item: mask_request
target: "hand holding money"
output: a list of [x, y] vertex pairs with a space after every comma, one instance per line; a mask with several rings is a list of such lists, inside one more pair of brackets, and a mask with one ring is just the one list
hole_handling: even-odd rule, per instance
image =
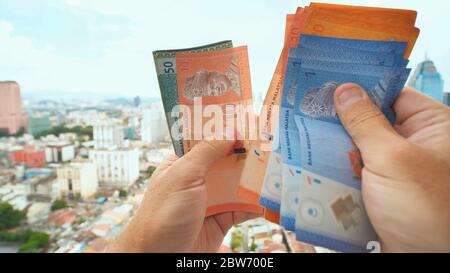
[[223, 240], [226, 233], [232, 226], [258, 216], [247, 212], [227, 212], [218, 214], [205, 218], [205, 212], [207, 208], [207, 194], [205, 182], [205, 177], [210, 167], [216, 162], [222, 159], [231, 152], [235, 141], [212, 141], [210, 142], [200, 142], [187, 154], [181, 158], [174, 156], [169, 158], [159, 166], [152, 176], [149, 188], [137, 213], [126, 230], [114, 243], [108, 250], [112, 252], [216, 252]]
[[371, 221], [382, 243], [381, 250], [389, 252], [450, 252], [450, 233], [447, 213], [450, 206], [449, 199], [450, 155], [450, 108], [445, 106], [410, 89], [402, 91], [394, 106], [397, 117], [396, 131], [390, 124], [361, 88], [354, 84], [344, 84], [336, 90], [334, 98], [337, 111], [342, 122], [360, 150], [365, 165], [362, 171], [362, 189], [364, 203]]
[[[449, 205], [449, 110], [411, 91], [401, 92], [411, 71], [407, 65], [420, 31], [415, 25], [417, 12], [410, 10], [312, 3], [286, 16], [286, 23], [284, 44], [258, 118], [254, 118], [247, 46], [232, 48], [231, 40], [189, 49], [155, 51], [154, 55], [162, 97], [176, 154], [183, 157], [176, 162], [185, 162], [208, 135], [214, 135], [229, 123], [241, 128], [244, 138], [236, 153], [225, 156], [216, 162], [208, 162], [208, 173], [198, 170], [206, 182], [206, 210], [194, 214], [198, 219], [230, 212], [263, 213], [266, 219], [283, 226], [286, 230], [294, 232], [299, 241], [343, 252], [362, 252], [371, 250], [370, 245], [380, 240], [387, 251], [427, 250], [444, 251], [449, 249], [448, 209]], [[249, 123], [241, 112], [228, 109], [249, 109]], [[429, 236], [430, 231], [438, 236]], [[179, 173], [185, 175], [188, 170]]]

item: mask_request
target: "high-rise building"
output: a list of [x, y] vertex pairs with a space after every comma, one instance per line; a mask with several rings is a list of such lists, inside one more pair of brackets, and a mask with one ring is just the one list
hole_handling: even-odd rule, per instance
[[104, 122], [99, 124], [98, 124], [93, 127], [93, 132], [94, 148], [96, 149], [115, 148], [120, 148], [124, 146], [124, 134], [123, 125], [111, 122]]
[[27, 121], [26, 117], [23, 112], [22, 108], [22, 104], [19, 85], [13, 81], [0, 81], [0, 135], [8, 135], [15, 134], [22, 130], [25, 131], [27, 126]]
[[94, 196], [98, 189], [98, 182], [96, 166], [93, 161], [83, 160], [84, 161], [73, 162], [57, 169], [57, 178], [59, 191], [61, 196], [79, 196], [83, 198], [89, 198]]
[[49, 117], [45, 116], [41, 116], [43, 117], [32, 117], [28, 118], [28, 133], [36, 137], [37, 135], [46, 130], [48, 130], [52, 128], [51, 123]]
[[141, 98], [138, 96], [135, 97], [133, 103], [134, 101], [134, 106], [137, 107], [139, 107], [141, 103]]
[[143, 117], [141, 121], [141, 131], [140, 129], [141, 136], [141, 140], [145, 142], [152, 143], [163, 141], [164, 139], [169, 133], [165, 119], [163, 110], [156, 108], [151, 108], [143, 110]]
[[450, 92], [444, 92], [444, 96], [443, 103], [448, 106], [450, 106]]
[[89, 151], [89, 159], [95, 161], [97, 168], [97, 172], [100, 185], [108, 187], [127, 187], [133, 184], [139, 176], [139, 152], [137, 149], [125, 148], [120, 149], [107, 149], [93, 150]]
[[412, 87], [429, 96], [441, 102], [443, 101], [443, 94], [444, 82], [441, 76], [437, 71], [436, 67], [432, 60], [426, 59], [417, 66], [413, 74], [408, 83], [408, 86]]

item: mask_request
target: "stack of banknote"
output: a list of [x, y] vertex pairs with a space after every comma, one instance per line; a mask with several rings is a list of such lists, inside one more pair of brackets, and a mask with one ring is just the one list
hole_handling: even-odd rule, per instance
[[[372, 100], [382, 111], [391, 123], [396, 122], [392, 106], [409, 75], [408, 59], [420, 32], [415, 26], [416, 11], [313, 3], [307, 7], [297, 9], [296, 14], [287, 14], [284, 44], [259, 117], [260, 133], [257, 139], [246, 139], [240, 152], [231, 155], [208, 175], [208, 201], [211, 208], [209, 214], [232, 210], [260, 212], [263, 206], [266, 219], [283, 225], [286, 229], [294, 232], [300, 241], [340, 251], [356, 252], [369, 250], [367, 246], [378, 238], [366, 214], [361, 193], [361, 174], [363, 163], [358, 150], [340, 122], [333, 104], [333, 94], [338, 86], [347, 82], [357, 83], [365, 89]], [[201, 47], [182, 50], [156, 51], [154, 55], [160, 87], [169, 127], [176, 123], [181, 111], [176, 107], [182, 105], [194, 105], [193, 97], [203, 97], [203, 104], [234, 105], [251, 105], [251, 94], [246, 47], [232, 48], [231, 40]], [[188, 90], [205, 73], [223, 73], [231, 82], [219, 92], [207, 92], [207, 87], [193, 93]], [[184, 139], [185, 133], [194, 131], [189, 124], [171, 132], [175, 151], [180, 157], [196, 143]]]
[[[282, 225], [288, 230], [295, 232], [298, 240], [340, 251], [367, 251], [368, 242], [378, 240], [364, 209], [361, 192], [361, 171], [364, 166], [357, 149], [341, 124], [333, 104], [333, 93], [340, 84], [353, 81], [363, 87], [375, 103], [392, 123], [396, 119], [391, 107], [402, 88], [410, 72], [407, 68], [408, 59], [419, 33], [415, 26], [416, 12], [406, 10], [360, 7], [312, 3], [309, 7], [297, 9], [296, 14], [287, 15], [284, 47], [264, 102], [265, 109], [279, 109], [278, 122], [271, 122], [275, 111], [267, 110], [261, 113], [260, 119], [267, 120], [266, 135], [274, 136], [251, 143], [245, 167], [241, 176], [239, 194], [265, 207], [266, 218]], [[267, 144], [272, 145], [272, 151], [266, 151]], [[255, 174], [254, 169], [265, 170]]]

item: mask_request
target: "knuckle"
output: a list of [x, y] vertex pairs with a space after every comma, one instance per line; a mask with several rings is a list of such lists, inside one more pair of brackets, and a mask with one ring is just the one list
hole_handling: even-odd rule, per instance
[[214, 141], [202, 141], [200, 144], [205, 151], [205, 152], [212, 153], [216, 152], [218, 150], [217, 143]]
[[203, 178], [207, 175], [208, 171], [208, 167], [204, 166], [195, 166], [192, 171], [195, 175], [197, 177]]
[[175, 169], [174, 175], [179, 179], [184, 180], [191, 180], [195, 179], [204, 178], [206, 175], [208, 171], [208, 167], [206, 166], [201, 165], [197, 164], [192, 164], [188, 158], [183, 159], [185, 160], [180, 160], [180, 162], [177, 161], [175, 164], [177, 165]]
[[375, 107], [358, 107], [360, 108], [356, 111], [350, 112], [347, 118], [347, 129], [351, 131], [357, 130], [362, 127], [370, 126], [374, 121], [378, 120], [383, 117], [383, 115], [380, 110], [373, 108]]

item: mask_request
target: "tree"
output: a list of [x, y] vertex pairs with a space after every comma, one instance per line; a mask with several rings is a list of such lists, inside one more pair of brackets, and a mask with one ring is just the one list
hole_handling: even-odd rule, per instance
[[67, 202], [63, 199], [58, 199], [53, 202], [51, 207], [51, 211], [55, 211], [66, 208], [68, 207]]
[[28, 229], [24, 230], [20, 230], [15, 232], [0, 231], [0, 242], [7, 242], [18, 243], [20, 244], [19, 248], [19, 252], [37, 252], [48, 247], [50, 242], [49, 234], [42, 232], [38, 232]]
[[72, 128], [65, 127], [64, 125], [60, 126], [56, 126], [51, 128], [52, 129], [45, 130], [35, 135], [37, 136], [34, 136], [38, 139], [43, 136], [50, 135], [54, 135], [58, 136], [63, 133], [74, 133], [78, 136], [88, 135], [91, 140], [93, 137], [93, 127], [91, 126], [84, 127], [80, 126], [76, 126]]
[[256, 252], [257, 248], [257, 245], [255, 241], [255, 237], [253, 235], [252, 237], [252, 242], [249, 250], [253, 252]]
[[48, 247], [50, 241], [49, 239], [49, 235], [43, 232], [35, 232], [31, 231], [31, 235], [25, 243], [21, 244], [19, 248], [19, 252], [37, 252], [42, 249]]
[[242, 248], [244, 240], [243, 236], [245, 236], [237, 229], [232, 232], [231, 237], [230, 247], [233, 253], [234, 252], [240, 252]]
[[25, 214], [22, 211], [16, 210], [8, 203], [0, 203], [0, 230], [13, 228], [18, 226], [23, 219], [25, 218]]
[[119, 191], [119, 197], [123, 198], [127, 197], [128, 193], [126, 190], [122, 189], [120, 190]]

